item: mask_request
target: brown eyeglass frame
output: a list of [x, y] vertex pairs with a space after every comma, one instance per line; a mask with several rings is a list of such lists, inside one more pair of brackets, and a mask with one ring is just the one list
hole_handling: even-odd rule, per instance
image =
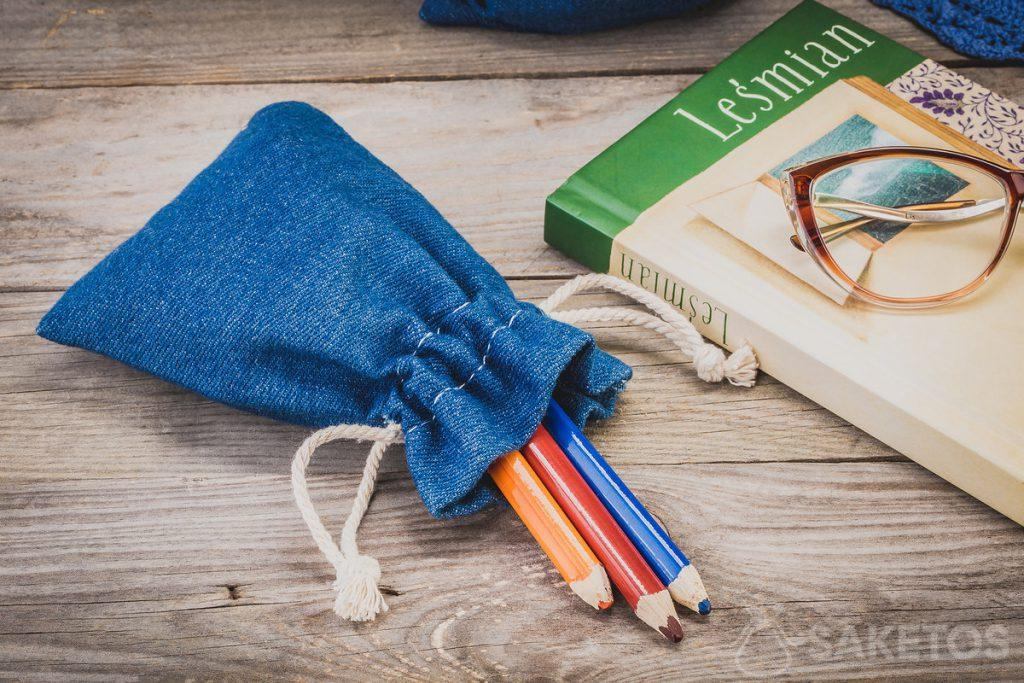
[[[939, 149], [916, 147], [879, 147], [849, 152], [823, 158], [786, 170], [782, 175], [783, 197], [795, 229], [798, 244], [834, 282], [858, 298], [880, 306], [896, 308], [921, 308], [937, 306], [958, 300], [976, 291], [991, 275], [1007, 251], [1024, 198], [1024, 171], [996, 164], [972, 155]], [[890, 297], [870, 291], [848, 276], [830, 254], [813, 209], [811, 200], [814, 182], [826, 173], [853, 162], [884, 158], [920, 158], [952, 161], [986, 172], [1002, 184], [1006, 193], [1006, 205], [1003, 230], [997, 251], [992, 260], [979, 276], [959, 289], [944, 294], [921, 297]]]

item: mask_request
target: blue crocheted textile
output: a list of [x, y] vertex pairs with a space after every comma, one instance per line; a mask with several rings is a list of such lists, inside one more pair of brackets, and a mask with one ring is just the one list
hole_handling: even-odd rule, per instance
[[613, 28], [644, 21], [675, 16], [705, 4], [711, 0], [425, 0], [420, 10], [420, 17], [430, 23], [442, 25], [467, 25], [521, 31], [563, 34], [581, 33]]
[[1024, 0], [873, 0], [876, 4], [893, 9], [907, 16], [934, 33], [943, 42], [959, 52], [986, 59], [1003, 61], [1012, 60], [1024, 60]]
[[233, 406], [302, 425], [401, 423], [405, 432], [408, 465], [425, 505], [434, 515], [447, 517], [475, 511], [492, 500], [493, 490], [480, 482], [488, 465], [499, 456], [524, 444], [540, 423], [552, 393], [579, 424], [591, 416], [608, 416], [631, 370], [597, 348], [589, 334], [551, 319], [530, 304], [517, 301], [503, 280], [416, 190], [362, 147], [325, 114], [303, 103], [282, 103], [260, 110], [220, 156], [139, 231], [70, 288], [41, 322], [37, 333], [51, 340], [96, 351]]

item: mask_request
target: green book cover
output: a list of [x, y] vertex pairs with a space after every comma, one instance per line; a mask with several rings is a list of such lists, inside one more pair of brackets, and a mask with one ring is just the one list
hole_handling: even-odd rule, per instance
[[[978, 292], [953, 305], [925, 310], [895, 311], [863, 302], [838, 286], [809, 256], [789, 242], [795, 231], [782, 197], [782, 171], [791, 166], [855, 149], [899, 145], [955, 150], [1003, 165], [1024, 163], [1024, 109], [975, 82], [815, 2], [803, 2], [669, 102], [569, 178], [546, 201], [545, 240], [592, 269], [633, 282], [678, 308], [708, 340], [732, 350], [748, 342], [764, 371], [1019, 522], [1024, 523], [1024, 364], [1013, 362], [1024, 343], [1024, 320], [1018, 310], [1024, 293], [1024, 237], [1012, 240], [1001, 264]], [[847, 258], [842, 271], [860, 284], [938, 279], [954, 265], [980, 251], [964, 231], [905, 230], [906, 225], [857, 228], [827, 248]], [[945, 200], [980, 202], [981, 183], [961, 173], [929, 170], [928, 183]], [[874, 191], [897, 198], [920, 189], [923, 176], [859, 174]]]

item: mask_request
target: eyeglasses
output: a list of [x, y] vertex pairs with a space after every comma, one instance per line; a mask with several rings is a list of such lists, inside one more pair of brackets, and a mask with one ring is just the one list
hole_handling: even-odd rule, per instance
[[880, 147], [835, 155], [791, 168], [782, 173], [783, 196], [796, 232], [790, 240], [794, 247], [807, 253], [832, 281], [860, 300], [883, 306], [897, 308], [923, 308], [953, 302], [975, 292], [990, 276], [1007, 251], [1024, 195], [1024, 172], [970, 155], [937, 149], [906, 147]]

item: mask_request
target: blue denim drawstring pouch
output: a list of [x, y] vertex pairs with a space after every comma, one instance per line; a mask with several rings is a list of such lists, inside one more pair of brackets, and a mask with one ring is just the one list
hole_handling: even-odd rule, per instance
[[[434, 516], [447, 518], [477, 511], [496, 498], [484, 474], [493, 460], [525, 443], [540, 423], [552, 395], [580, 426], [593, 417], [608, 417], [631, 372], [629, 367], [597, 348], [591, 336], [569, 323], [591, 320], [624, 320], [662, 331], [694, 358], [698, 374], [708, 380], [751, 385], [757, 367], [749, 348], [728, 356], [703, 340], [684, 316], [653, 294], [607, 276], [588, 275], [566, 284], [540, 307], [516, 299], [504, 281], [416, 190], [362, 147], [325, 114], [306, 104], [286, 101], [260, 110], [220, 156], [133, 236], [73, 285], [39, 323], [38, 333], [49, 340], [98, 352], [234, 407], [318, 430], [301, 445], [292, 462], [292, 482], [297, 504], [315, 540], [337, 572], [335, 612], [352, 620], [368, 620], [387, 608], [378, 589], [380, 565], [357, 550], [356, 531], [372, 495], [378, 467], [387, 445], [404, 441], [409, 469], [423, 502]], [[315, 512], [304, 474], [316, 447], [343, 437], [373, 442], [351, 513], [337, 545]], [[574, 292], [602, 286], [640, 299], [655, 315], [634, 309], [601, 308], [551, 312]]]

